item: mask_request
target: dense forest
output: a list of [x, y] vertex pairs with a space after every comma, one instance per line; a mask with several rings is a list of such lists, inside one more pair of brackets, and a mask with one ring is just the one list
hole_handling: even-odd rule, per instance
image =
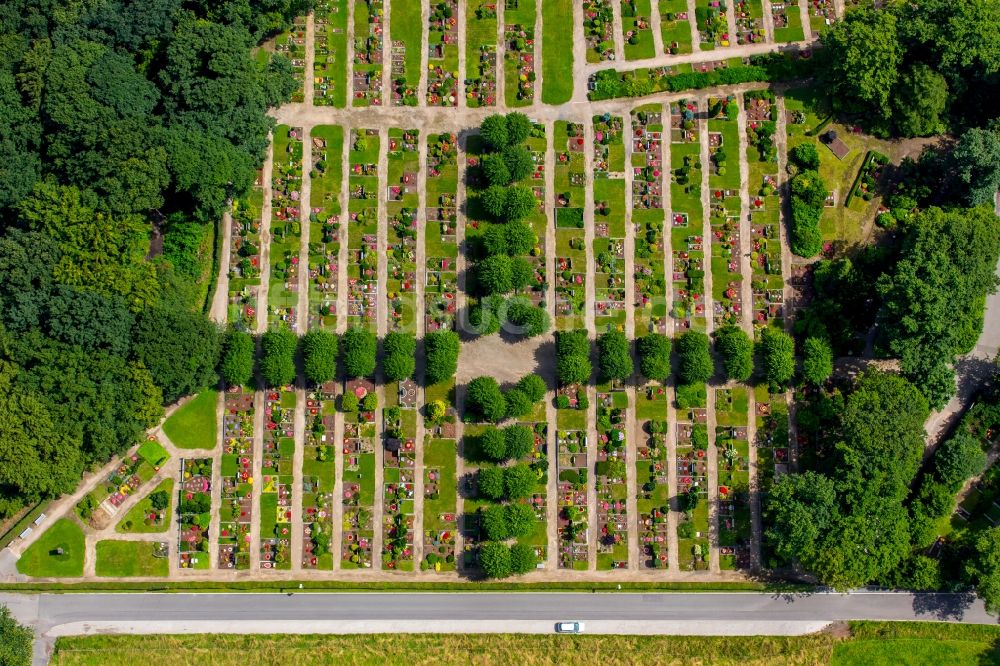
[[215, 226], [227, 200], [248, 190], [264, 157], [271, 123], [266, 110], [287, 100], [295, 86], [286, 57], [255, 58], [253, 48], [309, 8], [312, 0], [8, 0], [0, 4], [0, 518], [37, 499], [73, 490], [84, 469], [126, 449], [162, 416], [163, 406], [216, 381], [219, 333], [203, 312], [212, 278]]

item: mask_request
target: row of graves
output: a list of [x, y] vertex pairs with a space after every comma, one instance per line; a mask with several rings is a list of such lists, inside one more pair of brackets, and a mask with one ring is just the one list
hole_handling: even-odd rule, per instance
[[762, 0], [738, 0], [734, 4], [738, 45], [765, 43], [766, 39], [766, 33], [763, 22], [763, 9]]
[[178, 527], [178, 566], [182, 569], [206, 570], [210, 568], [209, 538], [212, 513], [211, 485], [212, 481], [212, 458], [185, 458], [180, 461], [180, 478], [177, 507]]
[[678, 387], [678, 404], [676, 428], [676, 451], [675, 470], [677, 482], [677, 496], [675, 508], [678, 512], [677, 533], [680, 570], [708, 570], [710, 541], [708, 480], [707, 475], [709, 438], [707, 419], [705, 388], [701, 387]]
[[336, 452], [337, 446], [335, 428], [336, 401], [339, 393], [337, 382], [331, 381], [315, 387], [307, 392], [305, 408], [305, 432], [302, 468], [303, 489], [302, 504], [302, 559], [301, 564], [303, 569], [332, 570], [334, 562], [333, 540], [336, 473]]
[[415, 487], [416, 461], [416, 425], [417, 385], [411, 379], [386, 386], [386, 406], [383, 412], [383, 434], [382, 547], [381, 560], [383, 569], [409, 571], [413, 570]]
[[254, 459], [253, 433], [254, 427], [254, 392], [238, 387], [231, 387], [224, 393], [223, 434], [223, 450], [220, 463], [221, 475], [221, 494], [219, 544], [217, 565], [219, 569], [244, 570], [250, 567], [250, 536], [253, 517]]
[[390, 231], [388, 239], [386, 295], [387, 305], [387, 330], [416, 332], [416, 299], [417, 277], [416, 249], [419, 202], [418, 193], [418, 172], [420, 168], [418, 154], [418, 131], [392, 128], [389, 132], [388, 162], [387, 210]]
[[526, 146], [533, 160], [533, 168], [529, 177], [515, 184], [530, 188], [537, 204], [532, 212], [524, 221], [531, 226], [537, 238], [536, 244], [527, 257], [533, 268], [532, 279], [524, 294], [535, 307], [544, 304], [547, 288], [546, 241], [549, 220], [545, 205], [545, 158], [547, 150], [547, 142], [544, 124], [533, 123], [531, 132], [526, 142]]
[[[790, 471], [793, 465], [789, 423], [788, 402], [784, 393], [770, 394], [767, 384], [761, 383], [755, 389], [754, 417], [756, 426], [754, 443], [757, 454], [756, 474], [762, 503], [775, 482]], [[778, 562], [767, 539], [766, 530], [762, 536], [763, 541], [761, 545], [762, 561], [771, 567]]]
[[466, 105], [470, 108], [497, 105], [497, 46], [496, 41], [498, 17], [495, 2], [481, 2], [467, 18], [466, 48], [467, 70], [464, 82], [466, 99]]
[[260, 486], [260, 567], [266, 569], [291, 569], [291, 541], [294, 537], [291, 533], [293, 475], [293, 460], [295, 447], [294, 418], [296, 396], [293, 390], [269, 390], [265, 393], [263, 445]]
[[409, 0], [393, 0], [390, 27], [392, 37], [390, 53], [391, 97], [393, 106], [416, 106], [418, 102], [418, 88], [421, 75], [420, 63], [424, 47], [423, 40], [424, 32], [421, 25], [422, 19], [422, 3]]
[[344, 396], [350, 396], [351, 409], [344, 409], [343, 470], [342, 504], [343, 508], [343, 533], [341, 545], [341, 567], [345, 569], [363, 569], [372, 567], [374, 531], [374, 506], [376, 451], [376, 431], [375, 414], [378, 406], [374, 382], [367, 377], [349, 380], [344, 387]]
[[765, 90], [747, 92], [744, 96], [747, 124], [747, 159], [749, 167], [749, 207], [751, 224], [750, 253], [752, 297], [752, 320], [756, 331], [769, 326], [784, 327], [784, 303], [781, 258], [780, 214], [781, 202], [777, 182], [778, 173], [777, 152], [775, 141], [777, 108], [773, 92]]
[[416, 106], [416, 83], [407, 80], [406, 69], [407, 43], [403, 40], [395, 40], [391, 40], [390, 58], [390, 75], [392, 82], [391, 94], [392, 106]]
[[459, 5], [457, 0], [447, 0], [440, 2], [432, 2], [429, 15], [428, 38], [428, 65], [426, 98], [428, 106], [436, 106], [453, 107], [457, 106], [459, 73], [458, 68], [458, 41], [460, 37], [458, 30], [458, 19]]
[[605, 326], [616, 327], [624, 325], [627, 300], [625, 285], [625, 156], [622, 117], [606, 114], [593, 117], [594, 139], [593, 149], [594, 199], [594, 211], [595, 215], [593, 251], [595, 260], [595, 321], [599, 331], [603, 331]]
[[375, 328], [379, 293], [378, 288], [378, 191], [380, 180], [378, 169], [378, 162], [381, 137], [376, 129], [352, 129], [349, 157], [349, 226], [347, 280], [347, 315], [349, 324]]
[[784, 0], [771, 2], [771, 10], [775, 42], [779, 43], [800, 41], [804, 39], [804, 34], [800, 10], [798, 4], [800, 0]]
[[738, 124], [736, 119], [737, 103], [734, 97], [723, 99], [710, 98], [708, 112], [710, 119], [708, 123], [708, 136], [710, 157], [709, 174], [711, 235], [711, 266], [713, 286], [712, 300], [713, 316], [716, 327], [739, 323], [743, 317], [741, 259], [742, 255], [741, 228], [741, 187]]
[[639, 440], [637, 444], [636, 476], [638, 524], [638, 542], [640, 554], [640, 569], [667, 569], [668, 557], [670, 535], [669, 517], [670, 507], [670, 461], [668, 456], [667, 439], [669, 424], [663, 417], [667, 411], [667, 389], [662, 383], [652, 383], [638, 389], [636, 393]]
[[556, 310], [556, 328], [565, 330], [583, 327], [586, 305], [587, 256], [584, 215], [586, 178], [585, 155], [586, 146], [583, 124], [557, 120], [554, 127], [554, 143], [556, 154], [554, 167], [556, 240], [556, 277], [555, 288]]
[[457, 228], [457, 208], [456, 204], [458, 176], [457, 161], [457, 137], [454, 133], [428, 136], [425, 221], [425, 255], [426, 259], [424, 293], [424, 332], [454, 329], [457, 313], [457, 259], [458, 255]]
[[532, 417], [533, 421], [520, 423], [532, 430], [534, 441], [532, 450], [521, 462], [529, 463], [538, 475], [538, 479], [530, 496], [519, 501], [529, 505], [534, 514], [536, 529], [529, 535], [518, 540], [531, 547], [535, 555], [537, 568], [544, 568], [549, 549], [547, 528], [548, 516], [548, 425], [542, 405], [538, 403]]
[[692, 52], [692, 37], [687, 4], [686, 0], [659, 0], [660, 21], [663, 47], [666, 54], [675, 55]]
[[383, 0], [363, 0], [354, 4], [354, 58], [352, 76], [353, 106], [380, 106], [383, 101], [383, 76], [384, 4]]
[[343, 175], [342, 169], [344, 129], [339, 126], [315, 126], [311, 131], [312, 171], [309, 222], [308, 286], [309, 328], [336, 329], [338, 314], [338, 295], [340, 271], [340, 252], [342, 240], [342, 210], [340, 200]]
[[534, 99], [536, 74], [534, 57], [535, 35], [536, 2], [541, 0], [505, 0], [504, 27], [505, 59], [504, 69], [505, 83], [505, 100], [508, 106], [523, 106], [530, 105]]
[[347, 42], [348, 0], [318, 0], [314, 12], [314, 46], [313, 99], [314, 105], [343, 107], [346, 103], [347, 91], [347, 59], [348, 55]]
[[808, 0], [808, 6], [810, 18], [810, 24], [813, 35], [818, 35], [821, 29], [832, 24], [837, 18], [833, 0]]
[[697, 100], [680, 100], [670, 104], [671, 134], [671, 210], [669, 216], [671, 235], [671, 314], [678, 332], [703, 329], [705, 325], [705, 292], [704, 288], [705, 260], [701, 195], [702, 175], [700, 136], [698, 121], [699, 109]]
[[628, 567], [628, 549], [627, 477], [626, 434], [626, 413], [629, 408], [628, 397], [623, 386], [615, 383], [598, 392], [596, 404], [597, 420], [597, 442], [595, 470], [597, 525], [597, 570], [624, 569]]
[[303, 129], [281, 125], [274, 130], [274, 153], [272, 179], [272, 196], [269, 287], [268, 296], [268, 326], [285, 326], [294, 329], [298, 322], [299, 279], [302, 224], [301, 219], [302, 160], [303, 156]]
[[557, 455], [558, 534], [559, 538], [557, 562], [560, 569], [587, 570], [589, 565], [588, 448], [588, 436], [585, 430], [564, 430], [560, 428], [556, 436]]
[[75, 507], [75, 514], [90, 527], [96, 530], [104, 530], [129, 498], [137, 494], [157, 473], [160, 467], [170, 456], [154, 437], [150, 436], [134, 453], [122, 457], [104, 480], [80, 500]]
[[598, 63], [604, 61], [611, 61], [615, 60], [614, 24], [611, 0], [586, 0], [583, 4], [583, 11], [584, 31], [587, 48], [587, 63]]
[[665, 334], [667, 330], [666, 287], [664, 268], [664, 210], [663, 191], [664, 171], [662, 106], [648, 105], [633, 110], [631, 128], [631, 167], [633, 171], [632, 188], [632, 222], [634, 226], [634, 285], [633, 304], [635, 315], [635, 330], [639, 335], [651, 332]]
[[292, 94], [291, 102], [302, 102], [304, 98], [304, 88], [306, 60], [306, 16], [298, 16], [293, 19], [293, 23], [290, 29], [276, 38], [274, 48], [276, 53], [282, 54], [289, 60], [294, 78], [297, 83], [296, 89]]
[[234, 201], [232, 209], [230, 255], [228, 259], [228, 321], [235, 329], [243, 331], [252, 331], [256, 329], [261, 272], [261, 225], [263, 194], [262, 172], [258, 171], [254, 186], [247, 195]]
[[[423, 444], [423, 559], [419, 565], [421, 571], [446, 572], [456, 570], [456, 546], [458, 530], [457, 483], [457, 412], [453, 404], [455, 383], [454, 376], [445, 381], [426, 387], [424, 395], [425, 402]], [[451, 178], [440, 175], [436, 186], [454, 191], [455, 181]], [[436, 247], [436, 241], [428, 234], [426, 243], [429, 254], [432, 247]], [[433, 170], [429, 166], [428, 197], [434, 182]], [[455, 137], [441, 134], [436, 141], [446, 139], [450, 145]], [[453, 320], [435, 330], [452, 330]]]
[[620, 5], [622, 17], [623, 43], [624, 56], [626, 60], [635, 60], [652, 58], [656, 55], [651, 26], [649, 11], [651, 7], [650, 0], [622, 0]]
[[718, 541], [721, 569], [728, 570], [738, 568], [747, 569], [750, 565], [751, 517], [749, 488], [750, 480], [749, 462], [748, 417], [749, 395], [747, 387], [740, 385], [731, 388], [717, 389], [715, 408], [717, 421], [715, 441], [717, 457], [718, 519]]

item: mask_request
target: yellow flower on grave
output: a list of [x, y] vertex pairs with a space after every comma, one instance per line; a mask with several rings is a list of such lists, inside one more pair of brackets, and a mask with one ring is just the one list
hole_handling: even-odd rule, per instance
[[434, 566], [436, 572], [440, 572], [441, 570], [441, 564], [440, 562], [436, 562]]
[[252, 485], [254, 482], [253, 477], [248, 477], [247, 482], [248, 484]]

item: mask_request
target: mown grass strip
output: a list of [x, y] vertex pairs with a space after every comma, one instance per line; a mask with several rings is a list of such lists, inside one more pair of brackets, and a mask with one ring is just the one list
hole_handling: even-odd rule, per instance
[[543, 6], [542, 47], [542, 103], [555, 105], [569, 102], [573, 94], [573, 32], [571, 28], [572, 10], [572, 0], [544, 0]]

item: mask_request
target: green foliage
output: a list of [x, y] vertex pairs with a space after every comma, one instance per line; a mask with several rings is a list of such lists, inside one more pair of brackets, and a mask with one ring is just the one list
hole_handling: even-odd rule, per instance
[[384, 356], [383, 361], [383, 372], [386, 378], [391, 381], [401, 381], [412, 377], [415, 371], [416, 349], [416, 341], [413, 335], [402, 332], [390, 332], [385, 337], [383, 341]]
[[503, 498], [505, 492], [504, 487], [504, 469], [496, 466], [484, 466], [479, 468], [477, 476], [477, 488], [479, 496], [494, 500], [499, 500]]
[[493, 153], [485, 156], [481, 162], [481, 166], [483, 173], [490, 185], [499, 186], [507, 186], [513, 180], [504, 156], [499, 153]]
[[248, 333], [231, 329], [222, 336], [222, 351], [219, 372], [223, 382], [228, 386], [247, 386], [253, 376], [255, 347], [253, 337]]
[[945, 114], [950, 99], [947, 82], [943, 76], [925, 64], [919, 63], [913, 65], [902, 75], [896, 92], [892, 99], [896, 126], [900, 134], [907, 137], [928, 136], [946, 131]]
[[534, 434], [530, 427], [518, 424], [504, 428], [503, 433], [505, 445], [505, 458], [517, 460], [523, 458], [531, 453], [534, 449]]
[[491, 377], [479, 377], [470, 381], [466, 388], [466, 408], [473, 417], [481, 421], [498, 422], [506, 416], [507, 411], [506, 400], [495, 379]]
[[1000, 611], [1000, 527], [992, 527], [981, 532], [975, 543], [974, 558], [967, 564], [967, 572], [975, 583], [977, 593], [983, 600], [987, 610], [993, 613]]
[[186, 395], [193, 394], [216, 382], [215, 370], [219, 356], [220, 337], [217, 329], [204, 315], [170, 307], [158, 306], [141, 311], [138, 317], [133, 334], [133, 352], [136, 359], [149, 369], [154, 381], [161, 389], [165, 403], [169, 404]]
[[942, 443], [937, 450], [933, 459], [936, 476], [954, 494], [969, 479], [981, 473], [986, 466], [987, 458], [978, 441], [969, 434], [960, 432]]
[[534, 403], [541, 401], [544, 397], [547, 391], [547, 387], [544, 380], [539, 376], [532, 373], [521, 378], [518, 382], [516, 386]]
[[507, 409], [506, 412], [507, 417], [516, 419], [528, 416], [533, 411], [533, 403], [524, 392], [515, 388], [508, 391], [504, 394]]
[[371, 377], [375, 371], [378, 342], [375, 334], [364, 328], [356, 326], [347, 329], [342, 337], [340, 346], [342, 366], [347, 376], [353, 378]]
[[761, 335], [761, 353], [765, 378], [771, 385], [782, 386], [791, 380], [795, 372], [794, 340], [787, 333], [771, 328], [765, 328]]
[[599, 372], [601, 381], [615, 380], [624, 380], [630, 377], [634, 370], [629, 341], [621, 331], [613, 330], [601, 335], [597, 341], [599, 357]]
[[825, 338], [811, 337], [805, 340], [803, 348], [803, 365], [802, 370], [804, 379], [808, 382], [815, 385], [822, 385], [833, 373], [833, 354], [829, 343]]
[[726, 325], [715, 332], [715, 343], [716, 349], [722, 357], [723, 368], [727, 379], [743, 382], [748, 381], [752, 375], [754, 367], [753, 356], [754, 351], [753, 342], [750, 338], [740, 327], [733, 325]]
[[286, 327], [266, 331], [261, 338], [261, 357], [259, 367], [261, 376], [267, 386], [274, 388], [288, 386], [294, 382], [296, 373], [295, 360], [298, 338], [293, 331]]
[[503, 149], [502, 155], [502, 159], [508, 171], [509, 178], [508, 182], [524, 180], [530, 176], [534, 169], [534, 161], [529, 151], [523, 145], [512, 145]]
[[489, 541], [484, 543], [480, 546], [478, 555], [479, 563], [487, 577], [496, 579], [509, 577], [513, 573], [511, 558], [511, 551], [505, 544], [497, 542]]
[[807, 141], [794, 147], [788, 151], [788, 157], [789, 161], [803, 171], [818, 171], [820, 167], [820, 159], [815, 142]]
[[505, 117], [499, 114], [493, 114], [485, 118], [480, 126], [480, 134], [493, 151], [500, 151], [510, 143], [507, 123]]
[[515, 574], [523, 574], [535, 570], [538, 563], [538, 559], [533, 549], [526, 544], [516, 543], [511, 548], [511, 560], [512, 572]]
[[314, 384], [319, 385], [329, 381], [335, 378], [337, 369], [337, 360], [339, 351], [338, 340], [335, 334], [321, 329], [312, 329], [304, 335], [301, 342], [303, 362], [303, 372], [306, 378]]
[[1000, 185], [1000, 128], [994, 127], [990, 129], [972, 128], [963, 133], [951, 155], [949, 168], [953, 169], [958, 179], [965, 187], [964, 203], [969, 206], [992, 205], [994, 195]]
[[510, 467], [504, 468], [504, 495], [505, 499], [512, 501], [524, 499], [530, 496], [534, 490], [538, 480], [537, 476], [533, 469], [527, 464], [520, 464]]
[[505, 294], [513, 290], [513, 281], [512, 260], [509, 256], [501, 254], [489, 256], [476, 264], [475, 268], [476, 280], [482, 294]]
[[425, 378], [429, 384], [436, 384], [447, 380], [454, 376], [457, 370], [457, 363], [460, 350], [460, 343], [458, 335], [454, 331], [441, 329], [427, 333], [424, 338], [424, 347], [426, 358]]
[[7, 666], [27, 666], [32, 663], [32, 645], [34, 636], [30, 628], [24, 627], [17, 623], [6, 606], [0, 606], [0, 664]]
[[352, 392], [345, 392], [340, 397], [340, 403], [341, 411], [347, 413], [356, 413], [360, 407], [358, 396]]
[[479, 195], [480, 203], [485, 211], [498, 220], [503, 218], [507, 199], [507, 188], [496, 184], [492, 184]]
[[563, 384], [582, 384], [588, 382], [592, 371], [590, 360], [590, 342], [587, 332], [582, 330], [574, 331], [556, 331], [556, 345], [557, 363], [556, 371], [559, 382]]
[[791, 207], [792, 217], [790, 239], [791, 250], [798, 256], [811, 257], [819, 253], [822, 248], [822, 236], [819, 224], [827, 194], [826, 186], [817, 171], [807, 170], [797, 174], [791, 181]]
[[670, 359], [671, 349], [671, 341], [667, 336], [657, 333], [653, 333], [637, 339], [637, 349], [640, 359], [640, 370], [644, 377], [650, 380], [664, 382], [669, 378], [671, 371]]
[[537, 205], [534, 195], [531, 189], [525, 186], [515, 186], [505, 189], [502, 212], [499, 217], [505, 218], [508, 222], [522, 220], [535, 210]]
[[680, 383], [685, 384], [704, 383], [712, 377], [714, 370], [714, 364], [709, 350], [710, 342], [706, 334], [694, 331], [686, 331], [677, 338], [676, 345], [678, 356], [678, 365], [677, 372]]
[[521, 328], [526, 336], [530, 338], [547, 333], [551, 326], [551, 320], [546, 309], [533, 305], [529, 299], [518, 296], [509, 300], [507, 308], [507, 319], [509, 323]]
[[505, 461], [509, 457], [507, 453], [507, 443], [503, 431], [496, 428], [488, 428], [481, 436], [479, 440], [479, 447], [482, 453], [488, 458], [494, 461], [499, 462]]

